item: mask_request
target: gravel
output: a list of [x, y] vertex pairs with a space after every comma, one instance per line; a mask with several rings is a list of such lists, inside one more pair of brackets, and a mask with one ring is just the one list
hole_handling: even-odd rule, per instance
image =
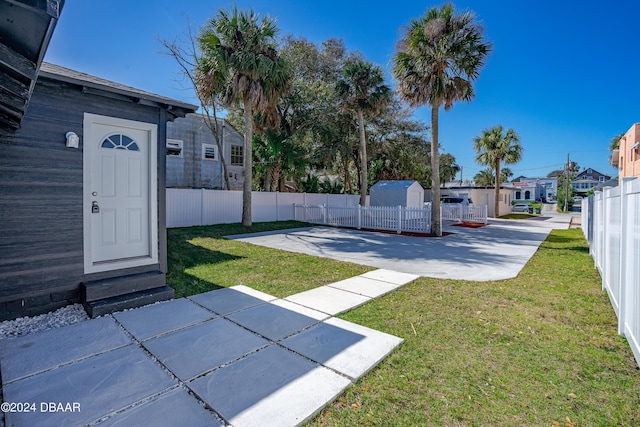
[[55, 311], [40, 315], [31, 317], [24, 317], [0, 322], [0, 340], [14, 338], [55, 328], [65, 326], [89, 319], [89, 318], [81, 304], [74, 304], [59, 309]]

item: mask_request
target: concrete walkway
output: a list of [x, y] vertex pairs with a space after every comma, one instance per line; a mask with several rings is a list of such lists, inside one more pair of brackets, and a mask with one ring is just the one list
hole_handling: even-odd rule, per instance
[[0, 342], [0, 370], [2, 378], [6, 426], [224, 426], [295, 426], [311, 418], [359, 378], [375, 366], [404, 340], [397, 337], [341, 320], [332, 316], [365, 303], [414, 280], [418, 276], [378, 269], [356, 277], [281, 299], [241, 286], [223, 289], [114, 314], [64, 327]]
[[568, 229], [572, 215], [548, 214], [534, 219], [524, 220], [491, 220], [488, 226], [477, 228], [465, 228], [446, 223], [442, 230], [451, 234], [441, 238], [407, 236], [318, 226], [314, 227], [229, 236], [228, 238], [263, 246], [345, 261], [427, 277], [462, 280], [483, 281], [502, 280], [516, 277], [520, 271], [533, 255], [552, 229]]

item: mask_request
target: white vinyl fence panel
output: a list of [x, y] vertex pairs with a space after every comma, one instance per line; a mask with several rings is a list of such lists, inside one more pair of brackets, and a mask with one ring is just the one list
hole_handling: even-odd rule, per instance
[[296, 220], [319, 224], [362, 229], [386, 230], [400, 233], [404, 231], [430, 233], [430, 207], [423, 208], [387, 207], [373, 206], [363, 207], [359, 206], [331, 207], [324, 205], [295, 205]]
[[441, 212], [442, 214], [441, 219], [443, 220], [463, 222], [480, 223], [487, 224], [487, 205], [474, 205], [452, 204], [446, 203], [448, 204], [441, 204]]
[[589, 242], [590, 252], [595, 264], [601, 275], [603, 289], [607, 292], [618, 319], [618, 333], [625, 336], [631, 347], [637, 362], [640, 366], [640, 262], [640, 191], [640, 179], [625, 178], [619, 187], [607, 188], [583, 201], [582, 224], [585, 236]]
[[[232, 223], [241, 223], [242, 209], [242, 192], [238, 191], [211, 190], [205, 189], [176, 189], [168, 188], [167, 193], [167, 228]], [[359, 196], [353, 195], [318, 194], [296, 193], [262, 192], [252, 192], [252, 220], [256, 222], [294, 220], [294, 204], [324, 204], [328, 206], [344, 207], [358, 205]]]

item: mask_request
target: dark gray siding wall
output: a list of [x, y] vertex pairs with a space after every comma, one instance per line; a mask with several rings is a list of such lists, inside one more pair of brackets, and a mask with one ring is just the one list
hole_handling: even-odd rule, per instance
[[[136, 104], [124, 97], [112, 95], [106, 96], [84, 93], [80, 87], [49, 80], [40, 80], [37, 85], [21, 127], [13, 136], [0, 138], [0, 320], [41, 313], [78, 301], [80, 297], [80, 283], [86, 280], [120, 276], [137, 272], [159, 270], [159, 265], [96, 274], [89, 276], [83, 276], [83, 187], [83, 116], [85, 112], [151, 123], [160, 124], [160, 109]], [[72, 131], [80, 136], [80, 149], [65, 148], [65, 133]], [[166, 234], [161, 234], [164, 240], [160, 242], [160, 260], [166, 259]], [[164, 193], [164, 167], [160, 167], [158, 176], [160, 192]], [[164, 161], [164, 140], [162, 140], [158, 161]], [[164, 123], [159, 129], [159, 139], [164, 136]], [[163, 221], [165, 215], [160, 215], [158, 220]], [[164, 197], [159, 197], [159, 203], [164, 201]]]
[[[217, 145], [215, 139], [208, 127], [204, 123], [202, 117], [196, 114], [189, 114], [185, 117], [177, 119], [167, 124], [167, 138], [183, 141], [182, 157], [168, 156], [166, 159], [167, 187], [177, 187], [198, 188], [219, 189], [223, 188], [223, 167], [218, 154], [218, 160], [204, 159], [202, 152], [203, 144]], [[241, 189], [243, 180], [242, 166], [230, 166], [231, 144], [244, 145], [243, 136], [227, 123], [224, 130], [224, 138], [225, 158], [230, 175], [229, 184], [232, 189]]]

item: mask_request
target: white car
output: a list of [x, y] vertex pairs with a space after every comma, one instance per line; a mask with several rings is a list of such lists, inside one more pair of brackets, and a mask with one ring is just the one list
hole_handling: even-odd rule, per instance
[[519, 212], [528, 213], [530, 208], [530, 205], [528, 204], [516, 204], [512, 206], [512, 212]]

